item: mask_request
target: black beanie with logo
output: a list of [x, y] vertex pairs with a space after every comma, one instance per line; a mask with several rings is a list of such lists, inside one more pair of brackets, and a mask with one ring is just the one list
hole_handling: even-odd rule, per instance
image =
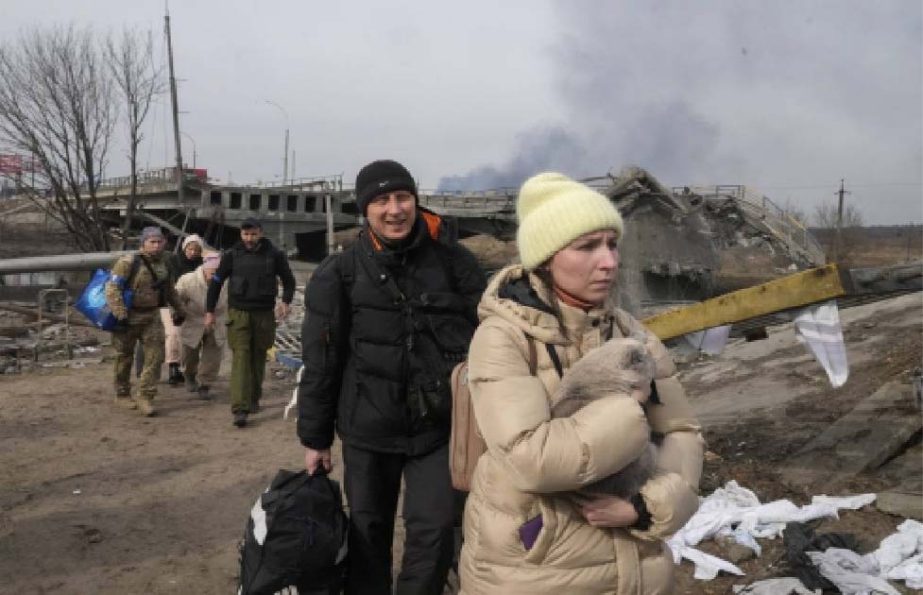
[[359, 211], [364, 215], [369, 202], [377, 195], [403, 190], [407, 191], [418, 197], [416, 183], [408, 170], [398, 162], [391, 160], [377, 160], [363, 167], [358, 174], [355, 183], [355, 192]]

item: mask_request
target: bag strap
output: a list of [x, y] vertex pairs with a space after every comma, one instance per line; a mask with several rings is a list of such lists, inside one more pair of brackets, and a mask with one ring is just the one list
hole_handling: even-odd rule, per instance
[[342, 284], [346, 291], [350, 291], [355, 280], [355, 244], [339, 253], [338, 258], [339, 271]]
[[[528, 361], [530, 373], [533, 376], [537, 374], [537, 351], [535, 343], [535, 338], [525, 332], [524, 335], [527, 343], [528, 353]], [[546, 349], [559, 376], [563, 377], [563, 368], [559, 357], [555, 349], [551, 344], [545, 343]]]
[[168, 269], [168, 275], [166, 280], [161, 279], [157, 276], [150, 263], [143, 255], [139, 254], [137, 256], [141, 261], [153, 279], [153, 286], [158, 289], [159, 299], [159, 304], [162, 308], [166, 303], [165, 289], [166, 281], [171, 277]]
[[534, 376], [537, 375], [537, 353], [534, 338], [528, 334], [524, 334], [527, 342], [529, 360], [528, 360], [530, 375]]
[[141, 265], [141, 255], [136, 253], [133, 257], [131, 263], [128, 276], [126, 278], [124, 286], [126, 289], [130, 289], [131, 284], [133, 281]]
[[397, 284], [393, 276], [382, 272], [375, 261], [373, 256], [364, 250], [360, 250], [357, 257], [368, 275], [373, 279], [381, 283], [386, 290], [396, 302], [402, 304], [408, 300]]
[[559, 377], [563, 377], [564, 373], [563, 366], [559, 356], [556, 350], [553, 345], [549, 343], [545, 343], [545, 346], [548, 353], [556, 371]]
[[446, 248], [437, 241], [433, 239], [434, 246], [434, 250], [438, 259], [449, 282], [450, 288], [456, 294], [458, 290], [458, 284], [455, 275], [455, 270], [444, 251]]
[[339, 330], [344, 336], [346, 341], [349, 341], [349, 336], [351, 332], [352, 312], [352, 290], [355, 280], [355, 246], [350, 246], [338, 254], [337, 261], [341, 287], [340, 294], [340, 321]]
[[155, 283], [162, 281], [156, 274], [151, 265], [149, 261], [140, 254], [136, 255], [136, 256], [143, 264], [148, 271]]

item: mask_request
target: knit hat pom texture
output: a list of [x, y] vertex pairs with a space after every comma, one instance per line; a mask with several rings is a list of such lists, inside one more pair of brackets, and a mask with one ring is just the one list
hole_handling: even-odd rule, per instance
[[609, 199], [595, 190], [560, 173], [547, 172], [528, 178], [519, 191], [516, 208], [519, 225], [517, 232], [517, 244], [522, 264], [526, 270], [533, 270], [580, 236], [596, 231], [608, 229], [615, 230], [617, 239], [621, 237], [623, 229], [622, 217]]

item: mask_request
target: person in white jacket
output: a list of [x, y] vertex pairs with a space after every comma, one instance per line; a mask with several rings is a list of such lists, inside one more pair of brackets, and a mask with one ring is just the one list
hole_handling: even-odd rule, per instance
[[208, 252], [204, 255], [203, 263], [195, 270], [181, 276], [176, 284], [176, 290], [186, 309], [187, 315], [180, 334], [182, 345], [182, 359], [185, 371], [185, 383], [188, 390], [203, 399], [208, 399], [211, 385], [217, 378], [226, 341], [227, 295], [226, 288], [222, 288], [215, 314], [215, 323], [206, 326], [205, 317], [206, 297], [209, 283], [220, 263], [220, 252]]

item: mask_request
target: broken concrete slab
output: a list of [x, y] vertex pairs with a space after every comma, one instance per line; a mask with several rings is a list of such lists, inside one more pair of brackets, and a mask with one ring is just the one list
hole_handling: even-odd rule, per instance
[[919, 521], [923, 521], [923, 493], [910, 493], [894, 492], [879, 492], [876, 497], [875, 505], [877, 509], [883, 512], [906, 518], [911, 518]]
[[780, 476], [783, 482], [793, 488], [813, 493], [835, 493], [848, 478], [864, 471], [876, 469], [899, 452], [904, 446], [923, 426], [923, 421], [912, 404], [911, 388], [909, 384], [892, 381], [885, 384], [799, 451], [781, 470]]

